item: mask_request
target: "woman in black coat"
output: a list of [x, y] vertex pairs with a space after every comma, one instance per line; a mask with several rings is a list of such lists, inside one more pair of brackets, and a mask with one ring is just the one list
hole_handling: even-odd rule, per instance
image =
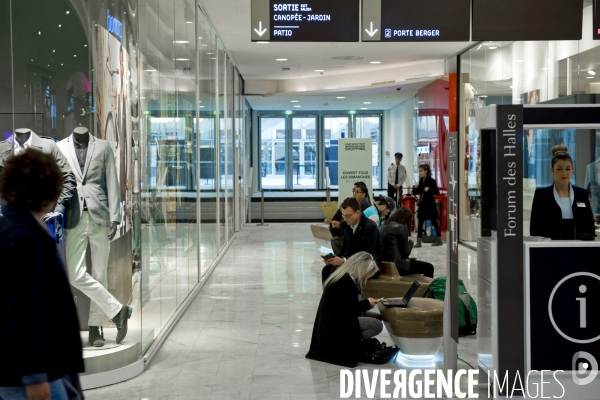
[[438, 246], [442, 245], [441, 231], [437, 223], [438, 214], [434, 195], [440, 194], [435, 180], [431, 175], [430, 167], [425, 164], [419, 165], [419, 183], [413, 187], [413, 194], [417, 195], [421, 195], [418, 205], [417, 217], [418, 221], [417, 226], [417, 230], [418, 234], [416, 247], [421, 247], [421, 240], [424, 228], [424, 224], [426, 220], [430, 220], [436, 233], [436, 239], [432, 246]]
[[9, 158], [3, 171], [0, 183], [0, 191], [6, 204], [3, 209], [4, 215], [0, 220], [0, 315], [1, 362], [4, 366], [0, 375], [0, 398], [5, 399], [62, 399], [74, 394], [73, 387], [79, 387], [77, 373], [84, 371], [78, 321], [74, 302], [66, 272], [57, 252], [57, 247], [47, 228], [38, 220], [44, 215], [53, 210], [62, 188], [62, 174], [52, 156], [30, 148], [20, 155]]
[[379, 300], [371, 298], [360, 300], [360, 285], [377, 272], [378, 268], [372, 256], [365, 252], [359, 252], [351, 257], [333, 272], [329, 278], [323, 283], [324, 291], [318, 309], [313, 329], [310, 349], [306, 356], [307, 358], [352, 368], [356, 366], [359, 360], [361, 341], [378, 335], [383, 330], [382, 323], [379, 319], [365, 315]]
[[554, 183], [548, 187], [536, 189], [532, 205], [530, 224], [530, 235], [535, 236], [541, 236], [557, 240], [576, 240], [582, 235], [587, 235], [589, 239], [593, 239], [595, 232], [593, 213], [589, 202], [587, 190], [569, 184], [573, 173], [573, 162], [571, 157], [568, 153], [566, 145], [557, 145], [552, 148], [553, 156], [551, 167]]
[[434, 272], [434, 266], [429, 263], [408, 258], [413, 247], [413, 243], [410, 239], [409, 227], [412, 219], [412, 211], [406, 207], [402, 207], [391, 215], [382, 227], [380, 231], [383, 244], [383, 261], [394, 261], [400, 275], [415, 274], [421, 274], [428, 277], [433, 278]]

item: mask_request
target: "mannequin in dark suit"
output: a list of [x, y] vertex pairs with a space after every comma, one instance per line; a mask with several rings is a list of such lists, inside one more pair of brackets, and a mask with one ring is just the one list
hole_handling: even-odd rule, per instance
[[573, 186], [569, 183], [573, 173], [573, 163], [565, 145], [559, 145], [552, 148], [553, 156], [551, 169], [553, 174], [554, 184], [548, 187], [536, 189], [533, 200], [530, 224], [530, 235], [535, 236], [541, 236], [557, 240], [573, 240], [578, 239], [580, 234], [593, 234], [595, 230], [593, 216], [586, 189]]

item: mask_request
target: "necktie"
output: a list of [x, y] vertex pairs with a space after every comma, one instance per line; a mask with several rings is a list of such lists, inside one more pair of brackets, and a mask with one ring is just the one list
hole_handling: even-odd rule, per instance
[[395, 184], [398, 184], [399, 177], [398, 175], [399, 171], [398, 170], [398, 166], [396, 166], [395, 179]]

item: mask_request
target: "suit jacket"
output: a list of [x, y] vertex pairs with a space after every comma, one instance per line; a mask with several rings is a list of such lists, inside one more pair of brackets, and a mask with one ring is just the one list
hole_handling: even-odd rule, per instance
[[[530, 224], [530, 234], [533, 236], [541, 236], [557, 240], [560, 239], [560, 223], [562, 219], [562, 212], [560, 207], [556, 201], [554, 195], [554, 184], [548, 187], [536, 189], [532, 205]], [[594, 233], [595, 229], [593, 215], [588, 198], [587, 190], [578, 187], [572, 186], [574, 193], [574, 199], [572, 205], [575, 229], [575, 239], [579, 233]], [[581, 207], [577, 204], [582, 204], [585, 206]]]
[[344, 231], [344, 238], [340, 256], [347, 258], [361, 251], [365, 251], [373, 256], [379, 268], [381, 268], [382, 256], [382, 245], [379, 230], [376, 223], [366, 217], [362, 214], [354, 234], [350, 225], [347, 225]]
[[75, 150], [72, 135], [58, 143], [58, 147], [65, 155], [75, 174], [78, 195], [70, 202], [66, 212], [66, 229], [72, 229], [77, 225], [83, 211], [84, 199], [90, 214], [95, 223], [100, 226], [109, 226], [111, 222], [121, 223], [119, 187], [113, 150], [109, 142], [90, 135], [84, 170], [81, 171]]
[[0, 298], [0, 343], [2, 343], [1, 357], [4, 367], [0, 376], [0, 386], [19, 386], [24, 384], [23, 378], [43, 373], [47, 381], [53, 381], [65, 375], [84, 371], [78, 319], [72, 294], [66, 271], [57, 252], [56, 244], [48, 232], [34, 217], [28, 209], [5, 206], [4, 217], [0, 219]]
[[360, 351], [361, 333], [358, 318], [362, 313], [367, 311], [371, 308], [368, 299], [359, 301], [359, 292], [356, 282], [346, 273], [339, 281], [332, 283], [325, 287], [321, 298], [313, 328], [312, 337], [309, 351], [306, 355], [307, 358], [353, 368], [357, 366], [359, 359]]
[[[53, 140], [40, 137], [32, 131], [31, 134], [31, 142], [30, 147], [41, 151], [45, 153], [53, 155], [63, 175], [63, 189], [57, 202], [58, 207], [65, 208], [71, 199], [76, 193], [76, 180], [71, 168], [65, 157], [58, 148], [57, 144]], [[0, 172], [4, 167], [7, 159], [12, 156], [13, 142], [13, 138], [0, 142]]]

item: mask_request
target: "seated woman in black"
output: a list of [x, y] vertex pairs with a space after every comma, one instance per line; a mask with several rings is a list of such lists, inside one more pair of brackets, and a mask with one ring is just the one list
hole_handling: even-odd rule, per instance
[[378, 268], [371, 254], [362, 251], [348, 258], [346, 262], [336, 269], [323, 284], [324, 291], [320, 301], [313, 329], [310, 349], [306, 356], [307, 358], [353, 368], [357, 366], [359, 358], [361, 341], [378, 335], [383, 329], [382, 323], [379, 319], [369, 316], [369, 310], [380, 301], [372, 298], [359, 300], [360, 286], [377, 272]]
[[564, 144], [552, 147], [553, 156], [551, 166], [554, 182], [550, 187], [536, 189], [532, 205], [530, 224], [530, 235], [535, 236], [541, 236], [557, 240], [574, 240], [579, 238], [581, 234], [588, 234], [593, 237], [595, 230], [592, 210], [589, 202], [587, 190], [571, 185], [570, 181], [573, 173], [573, 162], [567, 148]]
[[411, 223], [412, 219], [412, 211], [406, 207], [402, 207], [392, 214], [381, 228], [380, 232], [383, 245], [382, 259], [385, 261], [394, 261], [400, 275], [404, 275], [416, 273], [433, 278], [434, 272], [434, 266], [429, 263], [408, 258], [413, 247], [413, 243], [410, 239], [410, 233], [408, 227]]

